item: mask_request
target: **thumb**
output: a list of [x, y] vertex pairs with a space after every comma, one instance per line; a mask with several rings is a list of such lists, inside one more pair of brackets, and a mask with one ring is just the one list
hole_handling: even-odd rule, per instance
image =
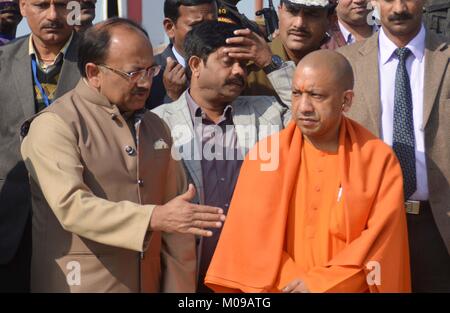
[[166, 62], [168, 66], [171, 66], [175, 63], [177, 62], [171, 57], [169, 55], [166, 59]]
[[173, 58], [169, 57], [167, 57], [166, 60], [167, 63], [165, 71], [170, 72], [176, 67], [177, 63]]
[[195, 196], [196, 192], [195, 188], [193, 184], [189, 184], [188, 190], [185, 193], [180, 196], [183, 200], [188, 201], [192, 200]]

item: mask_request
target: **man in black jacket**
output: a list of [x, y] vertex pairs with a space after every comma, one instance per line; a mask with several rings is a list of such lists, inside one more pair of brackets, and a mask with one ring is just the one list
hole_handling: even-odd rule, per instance
[[170, 40], [170, 43], [162, 53], [155, 56], [155, 60], [157, 64], [161, 65], [161, 70], [159, 75], [154, 78], [150, 97], [146, 104], [147, 108], [152, 109], [162, 104], [171, 102], [177, 100], [187, 87], [188, 83], [184, 68], [185, 68], [184, 54], [183, 47], [186, 34], [195, 25], [204, 21], [217, 19], [217, 6], [215, 0], [165, 0], [164, 7], [164, 17], [163, 25], [166, 33]]

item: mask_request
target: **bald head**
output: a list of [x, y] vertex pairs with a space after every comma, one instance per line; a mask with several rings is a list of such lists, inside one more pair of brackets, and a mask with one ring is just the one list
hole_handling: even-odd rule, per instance
[[[91, 63], [98, 64], [102, 64], [106, 62], [107, 58], [114, 54], [118, 55], [123, 58], [125, 50], [133, 54], [142, 51], [144, 47], [151, 50], [149, 54], [153, 55], [151, 44], [146, 31], [138, 24], [131, 20], [115, 17], [99, 23], [90, 28], [84, 32], [79, 44], [78, 65], [81, 75], [86, 78], [86, 64]], [[139, 46], [141, 49], [134, 48]]]
[[354, 85], [354, 77], [352, 67], [346, 58], [341, 54], [331, 50], [321, 49], [308, 54], [300, 61], [297, 67], [296, 76], [306, 68], [313, 70], [323, 79], [331, 79], [333, 84], [341, 90], [352, 90]]
[[354, 79], [352, 69], [349, 63], [343, 56], [336, 52], [328, 50], [320, 50], [311, 53], [304, 57], [298, 64], [293, 80], [292, 105], [293, 117], [304, 136], [318, 148], [333, 151], [337, 150], [338, 137], [338, 133], [342, 118], [342, 112], [348, 112], [352, 104]]

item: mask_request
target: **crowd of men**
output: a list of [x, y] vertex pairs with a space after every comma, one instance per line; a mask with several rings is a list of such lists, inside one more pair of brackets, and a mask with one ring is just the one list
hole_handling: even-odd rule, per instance
[[[220, 0], [165, 0], [163, 27], [171, 43], [157, 56], [145, 28], [134, 21], [116, 17], [94, 24], [96, 0], [80, 0], [81, 15], [74, 25], [69, 18], [68, 0], [0, 0], [0, 292], [450, 292], [450, 48], [446, 41], [423, 27], [424, 0], [281, 0], [278, 7], [279, 29], [272, 35], [232, 9], [228, 18]], [[17, 25], [24, 16], [32, 34], [15, 39]], [[239, 1], [224, 1], [234, 9]], [[372, 6], [381, 24], [374, 23]]]

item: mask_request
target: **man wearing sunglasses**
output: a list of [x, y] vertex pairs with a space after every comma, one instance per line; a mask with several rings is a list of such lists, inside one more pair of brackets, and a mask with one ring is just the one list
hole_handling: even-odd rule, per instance
[[211, 228], [220, 228], [225, 217], [222, 209], [201, 205], [196, 205], [189, 202], [195, 195], [194, 186], [188, 186], [182, 166], [171, 155], [172, 140], [167, 125], [153, 113], [143, 111], [154, 77], [160, 69], [154, 62], [152, 47], [145, 30], [132, 21], [120, 18], [113, 18], [87, 29], [80, 43], [78, 64], [82, 77], [76, 88], [58, 100], [50, 107], [24, 124], [22, 131], [23, 141], [21, 152], [30, 175], [31, 187], [33, 194], [33, 253], [31, 275], [32, 292], [195, 292], [196, 253], [194, 235], [212, 236]]

